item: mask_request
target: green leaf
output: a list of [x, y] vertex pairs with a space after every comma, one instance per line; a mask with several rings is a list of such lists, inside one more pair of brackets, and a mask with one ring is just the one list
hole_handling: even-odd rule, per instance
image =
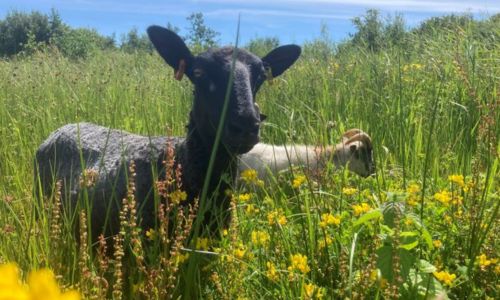
[[399, 248], [395, 251], [393, 251], [392, 245], [385, 245], [377, 250], [378, 259], [377, 262], [377, 266], [380, 270], [384, 279], [385, 277], [389, 282], [393, 282], [394, 277], [393, 270], [393, 265], [394, 253], [395, 253], [399, 256], [400, 264], [400, 268], [399, 273], [405, 282], [412, 266], [416, 258], [413, 254], [405, 249]]
[[416, 215], [412, 214], [408, 214], [407, 216], [411, 219], [413, 220], [413, 222], [419, 230], [421, 233], [421, 237], [423, 238], [427, 245], [430, 250], [432, 250], [434, 247], [432, 241], [433, 243], [432, 237], [428, 230], [425, 227], [420, 221], [420, 220]]
[[418, 240], [414, 240], [416, 241], [409, 243], [400, 245], [399, 248], [406, 249], [406, 250], [410, 250], [414, 248], [419, 244]]
[[412, 231], [404, 231], [406, 232], [401, 232], [400, 235], [402, 237], [411, 237], [418, 236], [419, 234], [418, 232]]
[[353, 225], [356, 227], [357, 226], [362, 225], [366, 223], [371, 220], [380, 218], [383, 216], [379, 209], [375, 209], [377, 210], [373, 210], [363, 215], [355, 221]]
[[417, 266], [420, 272], [427, 273], [431, 273], [436, 271], [437, 269], [434, 265], [427, 261], [422, 259], [421, 259], [417, 262]]

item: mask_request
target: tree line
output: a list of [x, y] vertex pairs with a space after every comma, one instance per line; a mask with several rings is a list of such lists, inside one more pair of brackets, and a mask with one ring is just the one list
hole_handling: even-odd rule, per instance
[[[351, 19], [356, 31], [343, 41], [336, 44], [331, 41], [327, 26], [322, 24], [320, 36], [315, 39], [304, 43], [304, 54], [315, 57], [338, 55], [344, 52], [348, 52], [354, 48], [374, 52], [395, 48], [407, 51], [416, 51], [413, 43], [416, 39], [430, 39], [456, 32], [465, 28], [473, 30], [475, 38], [486, 43], [497, 44], [500, 36], [500, 13], [483, 20], [475, 20], [471, 14], [455, 14], [427, 19], [415, 28], [409, 29], [401, 15], [383, 17], [378, 10], [367, 10], [364, 15]], [[4, 19], [0, 21], [0, 57], [11, 57], [17, 55], [29, 55], [35, 51], [49, 47], [55, 48], [67, 57], [78, 59], [87, 57], [97, 50], [119, 50], [127, 52], [153, 52], [153, 47], [145, 33], [140, 33], [137, 28], [133, 28], [118, 39], [115, 35], [105, 36], [98, 33], [95, 29], [81, 28], [73, 28], [63, 22], [58, 12], [54, 8], [47, 14], [35, 11], [29, 13], [17, 11], [10, 11]], [[205, 24], [203, 14], [198, 12], [190, 15], [186, 18], [189, 24], [187, 32], [183, 37], [188, 45], [196, 52], [200, 52], [210, 47], [219, 46], [219, 33]], [[250, 40], [244, 47], [259, 55], [263, 55], [280, 44], [279, 37], [257, 37]], [[167, 22], [166, 27], [178, 33], [181, 32], [179, 28]]]

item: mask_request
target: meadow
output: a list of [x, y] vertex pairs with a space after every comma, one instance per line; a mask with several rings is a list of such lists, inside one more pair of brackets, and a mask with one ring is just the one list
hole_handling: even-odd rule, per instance
[[[157, 54], [98, 51], [86, 59], [70, 60], [51, 48], [0, 62], [0, 263], [15, 262], [21, 271], [19, 276], [25, 280], [29, 271], [47, 267], [55, 274], [61, 290], [76, 290], [86, 299], [168, 299], [172, 298], [235, 299], [446, 299], [499, 299], [499, 224], [500, 44], [479, 42], [466, 27], [433, 39], [410, 39], [411, 53], [397, 48], [376, 52], [353, 48], [334, 56], [308, 50], [286, 74], [265, 85], [257, 97], [262, 112], [268, 116], [262, 128], [262, 140], [268, 143], [286, 143], [324, 145], [338, 143], [342, 132], [350, 128], [361, 128], [373, 138], [377, 175], [364, 179], [343, 170], [326, 169], [315, 176], [299, 168], [283, 173], [270, 182], [259, 182], [251, 172], [242, 174], [245, 184], [232, 189], [232, 224], [223, 231], [221, 240], [210, 240], [204, 237], [187, 237], [195, 211], [187, 212], [173, 206], [166, 209], [177, 216], [176, 238], [166, 238], [165, 228], [143, 229], [136, 223], [133, 197], [125, 200], [121, 246], [109, 257], [104, 254], [107, 241], [96, 247], [89, 245], [85, 225], [80, 230], [80, 242], [76, 243], [71, 224], [60, 208], [57, 194], [40, 204], [34, 199], [33, 164], [35, 150], [52, 131], [65, 124], [85, 121], [146, 135], [184, 135], [192, 94], [190, 82], [176, 82], [172, 72]], [[84, 225], [88, 215], [78, 214]]]

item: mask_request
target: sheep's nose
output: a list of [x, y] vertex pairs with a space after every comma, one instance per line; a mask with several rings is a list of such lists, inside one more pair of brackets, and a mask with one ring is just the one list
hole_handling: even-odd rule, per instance
[[230, 134], [236, 136], [254, 135], [258, 135], [260, 126], [260, 121], [255, 119], [256, 118], [249, 118], [247, 119], [243, 119], [235, 120], [229, 123], [227, 128]]

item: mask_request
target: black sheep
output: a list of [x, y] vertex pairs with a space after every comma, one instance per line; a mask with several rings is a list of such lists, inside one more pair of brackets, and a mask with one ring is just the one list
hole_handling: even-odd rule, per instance
[[194, 85], [194, 100], [187, 128], [187, 138], [141, 136], [88, 123], [70, 124], [57, 129], [42, 144], [36, 153], [36, 185], [42, 188], [42, 193], [47, 195], [53, 192], [55, 182], [62, 180], [62, 200], [64, 205], [73, 209], [81, 193], [80, 180], [84, 169], [96, 170], [96, 182], [88, 191], [91, 214], [92, 238], [103, 232], [108, 236], [117, 233], [119, 228], [118, 213], [127, 191], [127, 171], [131, 161], [135, 161], [136, 169], [135, 184], [136, 188], [135, 195], [138, 205], [142, 228], [154, 227], [155, 218], [154, 185], [163, 166], [167, 141], [175, 148], [176, 164], [182, 165], [182, 185], [187, 194], [187, 203], [191, 203], [201, 193], [224, 104], [226, 92], [229, 88], [229, 97], [226, 116], [205, 203], [199, 204], [206, 207], [205, 224], [216, 222], [213, 212], [227, 210], [230, 204], [224, 192], [234, 179], [237, 166], [236, 156], [248, 152], [259, 140], [259, 129], [262, 116], [255, 102], [255, 95], [268, 76], [278, 77], [295, 62], [301, 53], [300, 47], [292, 45], [278, 47], [261, 59], [245, 50], [228, 47], [209, 50], [197, 56], [193, 55], [179, 36], [170, 30], [157, 26], [150, 26], [147, 31], [151, 41], [161, 56], [174, 70], [176, 79], [181, 80], [184, 73]]

